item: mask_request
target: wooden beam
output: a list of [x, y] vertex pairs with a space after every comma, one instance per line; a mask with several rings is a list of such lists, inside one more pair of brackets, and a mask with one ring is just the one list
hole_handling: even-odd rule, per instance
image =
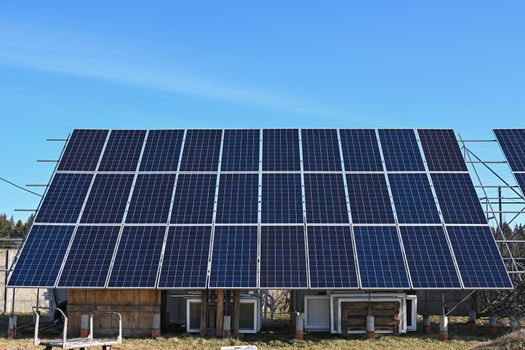
[[233, 291], [233, 319], [232, 330], [234, 338], [239, 336], [239, 328], [240, 308], [240, 290], [237, 289]]
[[202, 336], [206, 336], [207, 324], [208, 324], [207, 315], [207, 300], [208, 292], [207, 290], [203, 290], [201, 295], [201, 299], [200, 328], [200, 335]]
[[216, 336], [218, 337], [222, 337], [223, 335], [223, 329], [224, 307], [224, 292], [222, 289], [218, 289], [216, 293], [217, 302], [216, 311]]

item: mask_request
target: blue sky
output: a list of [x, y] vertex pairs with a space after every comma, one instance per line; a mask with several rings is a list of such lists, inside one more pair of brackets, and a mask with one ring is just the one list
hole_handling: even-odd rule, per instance
[[[525, 127], [525, 1], [336, 1], [325, 2], [291, 1], [244, 1], [126, 2], [18, 1], [0, 3], [0, 116], [3, 128], [0, 140], [3, 158], [0, 176], [21, 184], [47, 182], [53, 165], [35, 163], [35, 159], [56, 159], [60, 151], [60, 144], [44, 142], [48, 137], [65, 137], [75, 127], [124, 128], [235, 127], [452, 127], [468, 138], [490, 138], [492, 127]], [[0, 182], [0, 212], [12, 214], [14, 208], [35, 208], [39, 199]], [[486, 154], [500, 156], [489, 149]]]

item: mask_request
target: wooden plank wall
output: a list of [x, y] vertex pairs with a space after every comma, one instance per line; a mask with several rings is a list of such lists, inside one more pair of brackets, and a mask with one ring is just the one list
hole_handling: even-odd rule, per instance
[[[156, 290], [114, 290], [108, 289], [102, 290], [86, 289], [68, 289], [68, 304], [67, 308], [69, 321], [68, 329], [71, 337], [80, 335], [80, 323], [81, 315], [93, 311], [109, 311], [118, 312], [122, 314], [123, 336], [151, 336], [153, 317], [154, 313], [160, 313], [161, 296], [161, 292]], [[94, 322], [95, 336], [99, 336], [116, 335], [118, 332], [118, 320], [107, 315], [94, 316]]]
[[[398, 302], [371, 302], [371, 315], [375, 316], [375, 330], [389, 331], [395, 334], [399, 334], [399, 324], [400, 320], [399, 309], [400, 306]], [[346, 302], [342, 304], [342, 324], [343, 334], [345, 334], [346, 330], [359, 331], [366, 331], [366, 317], [368, 314], [369, 304], [366, 302]]]

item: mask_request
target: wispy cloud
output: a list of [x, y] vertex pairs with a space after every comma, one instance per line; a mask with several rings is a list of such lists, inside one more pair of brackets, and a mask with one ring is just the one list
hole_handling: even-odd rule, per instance
[[[317, 107], [305, 102], [262, 91], [215, 81], [197, 78], [186, 72], [177, 71], [172, 64], [165, 64], [161, 67], [153, 65], [144, 57], [145, 53], [126, 52], [126, 48], [103, 44], [94, 39], [81, 38], [76, 34], [55, 32], [21, 25], [8, 25], [0, 23], [0, 65], [92, 78], [153, 90], [170, 93], [183, 94], [236, 103], [255, 105], [259, 107], [311, 115], [335, 116], [339, 114], [335, 111]], [[130, 58], [142, 56], [142, 61]]]

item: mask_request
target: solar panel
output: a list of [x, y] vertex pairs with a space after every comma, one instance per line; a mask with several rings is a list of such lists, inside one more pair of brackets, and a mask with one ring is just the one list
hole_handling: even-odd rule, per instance
[[182, 160], [180, 168], [181, 171], [217, 171], [218, 169], [220, 150], [222, 134], [222, 130], [217, 130], [193, 129], [191, 130], [187, 130]]
[[217, 223], [257, 223], [258, 219], [258, 174], [221, 174], [220, 180], [216, 220]]
[[311, 288], [347, 288], [351, 289], [358, 288], [357, 274], [353, 251], [352, 236], [349, 226], [308, 226], [308, 245]]
[[297, 129], [263, 129], [263, 171], [300, 171], [299, 139]]
[[261, 251], [260, 274], [260, 287], [277, 289], [282, 288], [307, 288], [306, 258], [305, 253], [304, 231], [303, 226], [261, 226]]
[[124, 214], [130, 191], [133, 181], [134, 175], [128, 174], [97, 174], [95, 179], [84, 210], [81, 219], [81, 223], [121, 223]]
[[521, 189], [523, 195], [525, 195], [525, 173], [516, 173], [514, 174]]
[[248, 130], [225, 130], [221, 165], [221, 171], [258, 171], [259, 165], [260, 131], [257, 129], [252, 129]]
[[101, 153], [109, 130], [97, 130], [75, 129], [68, 141], [67, 146], [58, 165], [58, 170], [79, 171], [95, 171]]
[[432, 179], [445, 222], [451, 224], [486, 224], [487, 221], [469, 174], [462, 173], [450, 174], [432, 174]]
[[120, 229], [120, 226], [79, 226], [76, 232], [59, 281], [58, 286], [63, 287], [96, 287], [100, 288], [104, 287], [109, 270], [111, 261], [115, 248]]
[[413, 129], [379, 129], [378, 131], [387, 171], [425, 171], [425, 169], [415, 134]]
[[450, 129], [419, 129], [418, 131], [422, 146], [426, 159], [427, 164], [430, 171], [468, 171], [460, 150], [454, 131]]
[[346, 176], [353, 223], [394, 223], [394, 217], [385, 177], [383, 174], [347, 174]]
[[175, 182], [176, 174], [139, 174], [135, 184], [132, 197], [126, 218], [126, 223], [167, 223], [173, 189]]
[[214, 239], [211, 270], [209, 288], [257, 288], [257, 226], [216, 226], [214, 235]]
[[489, 226], [446, 226], [465, 288], [512, 288], [512, 284], [510, 280], [503, 261], [497, 247]]
[[511, 168], [513, 172], [520, 171], [525, 171], [525, 129], [494, 129], [494, 132], [501, 147]]
[[305, 171], [341, 171], [341, 161], [337, 131], [334, 129], [301, 129], [302, 141], [303, 163], [303, 167]]
[[190, 175], [182, 174], [178, 176], [171, 220], [171, 223], [182, 224], [212, 223], [213, 212], [216, 184], [216, 175], [208, 174], [192, 174]]
[[35, 286], [48, 287], [53, 288], [70, 240], [74, 230], [74, 226], [64, 226], [40, 225], [36, 224], [32, 226], [14, 269], [11, 274], [8, 283], [8, 287], [30, 287]]
[[445, 234], [441, 226], [401, 226], [400, 228], [413, 286], [418, 289], [431, 288], [459, 288], [461, 287], [458, 275], [454, 266], [454, 262], [447, 242]]
[[76, 223], [91, 182], [93, 175], [83, 174], [69, 174], [57, 173], [53, 179], [38, 211], [35, 222], [62, 223]]
[[349, 223], [348, 210], [346, 204], [346, 199], [345, 195], [343, 177], [339, 174], [304, 174], [305, 188], [306, 206], [307, 218], [309, 223]]
[[431, 223], [439, 223], [441, 222], [429, 181], [426, 174], [390, 174], [388, 175], [399, 223], [412, 223], [416, 224]]
[[405, 289], [410, 288], [408, 277], [403, 260], [402, 252], [398, 236], [395, 227], [378, 226], [370, 227], [357, 226], [354, 230], [362, 288], [369, 289], [389, 289], [393, 288], [398, 289]]
[[124, 287], [147, 288], [155, 288], [157, 275], [166, 227], [162, 226], [130, 226], [124, 227], [107, 287], [114, 288]]
[[342, 152], [346, 171], [383, 171], [381, 156], [375, 130], [371, 129], [341, 129], [340, 132]]
[[184, 130], [152, 130], [149, 131], [140, 166], [140, 171], [175, 171], [177, 170], [184, 133]]
[[139, 160], [146, 133], [144, 130], [113, 130], [110, 135], [98, 170], [101, 171], [135, 171]]
[[206, 288], [206, 283], [208, 259], [210, 244], [211, 226], [174, 226], [169, 229], [159, 282], [158, 288], [193, 288], [202, 289]]
[[302, 195], [301, 188], [301, 178], [300, 174], [263, 174], [262, 201], [262, 223], [303, 223]]

